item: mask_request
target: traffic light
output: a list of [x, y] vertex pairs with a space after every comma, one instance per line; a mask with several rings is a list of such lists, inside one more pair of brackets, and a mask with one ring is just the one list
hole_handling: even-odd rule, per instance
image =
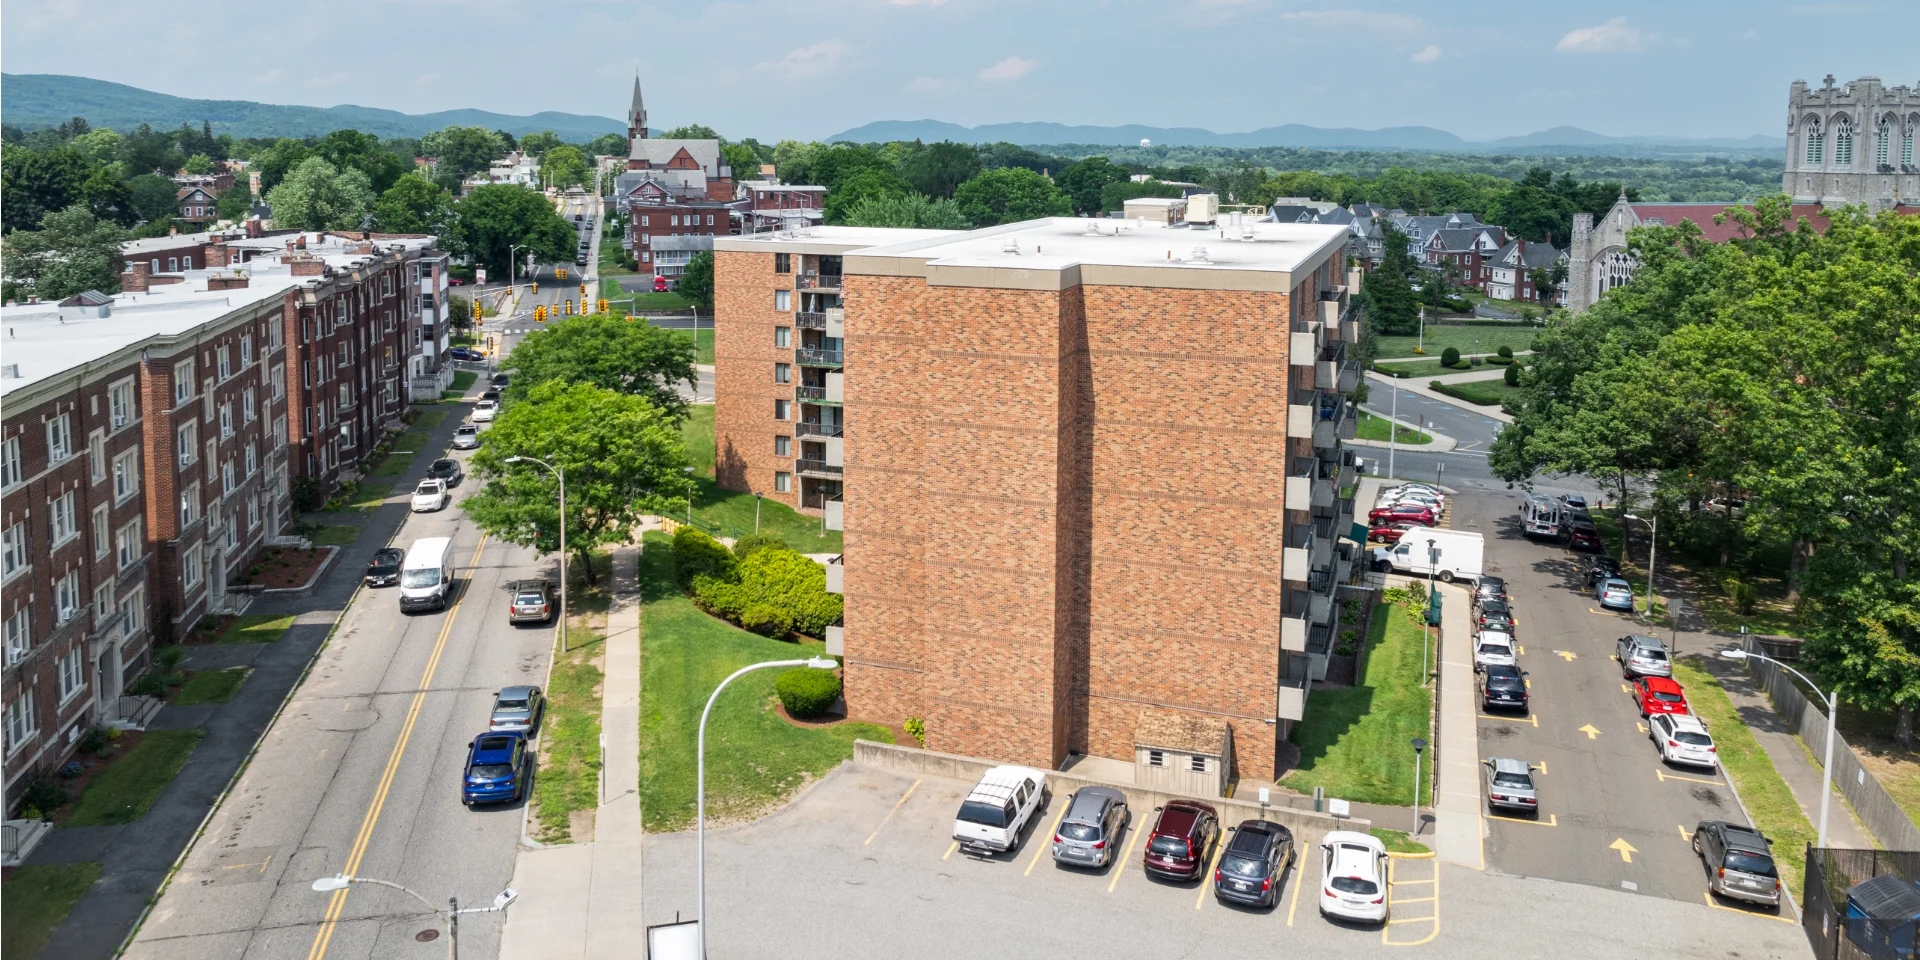
[[531, 294], [537, 294], [539, 293], [537, 280], [531, 283]]
[[565, 302], [565, 313], [569, 316], [573, 315], [573, 307], [574, 301], [569, 297]]
[[587, 285], [583, 282], [579, 286], [583, 305], [583, 309], [587, 296]]
[[609, 312], [609, 301], [605, 298], [601, 298], [597, 300], [597, 308], [596, 312], [604, 314]]
[[556, 271], [557, 278], [561, 280], [567, 279], [567, 270], [564, 268], [558, 268]]
[[544, 323], [546, 319], [546, 308], [543, 306], [536, 306], [533, 312], [533, 318], [538, 323]]

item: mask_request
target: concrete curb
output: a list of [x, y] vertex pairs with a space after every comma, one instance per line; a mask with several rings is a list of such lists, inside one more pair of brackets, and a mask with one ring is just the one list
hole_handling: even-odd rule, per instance
[[1368, 415], [1403, 428], [1416, 430], [1431, 437], [1433, 442], [1426, 444], [1390, 443], [1386, 441], [1355, 439], [1344, 441], [1350, 445], [1386, 449], [1392, 448], [1417, 452], [1449, 452], [1459, 445], [1457, 439], [1438, 432], [1430, 427], [1425, 427], [1370, 410], [1362, 410]]
[[1410, 380], [1402, 380], [1382, 375], [1369, 371], [1367, 375], [1370, 381], [1390, 389], [1397, 386], [1400, 390], [1418, 395], [1435, 401], [1442, 402], [1504, 424], [1513, 422], [1513, 418], [1502, 410], [1471, 404], [1432, 390], [1417, 378]]
[[261, 589], [254, 594], [259, 599], [306, 596], [310, 594], [326, 576], [342, 551], [340, 546], [324, 545], [318, 548], [328, 551], [328, 555], [319, 567], [304, 585], [297, 587]]

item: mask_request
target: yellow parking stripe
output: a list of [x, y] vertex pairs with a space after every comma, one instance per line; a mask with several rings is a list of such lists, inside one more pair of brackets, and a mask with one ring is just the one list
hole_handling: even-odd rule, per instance
[[[1438, 880], [1440, 869], [1437, 861], [1429, 855], [1418, 859], [1389, 853], [1388, 892], [1389, 919], [1382, 927], [1382, 945], [1402, 947], [1420, 946], [1431, 942], [1437, 938], [1440, 927]], [[1427, 917], [1391, 918], [1391, 911], [1399, 904], [1432, 902], [1433, 914]], [[1399, 925], [1430, 923], [1433, 928], [1421, 939], [1397, 941], [1390, 938], [1393, 929]], [[1412, 863], [1423, 863], [1431, 872], [1430, 878], [1414, 880], [1402, 879], [1397, 875], [1401, 866]], [[1432, 883], [1432, 894], [1426, 897], [1402, 899], [1394, 895], [1395, 888]]]
[[894, 816], [900, 808], [923, 781], [916, 779], [894, 805], [886, 816], [866, 840], [864, 845], [870, 845], [884, 827]]
[[1226, 845], [1223, 838], [1215, 840], [1215, 848], [1210, 866], [1202, 873], [1200, 887], [1196, 898], [1195, 911], [1202, 909], [1208, 893], [1212, 888], [1212, 876], [1218, 866]]
[[1301, 866], [1297, 857], [1296, 859], [1292, 878], [1294, 887], [1290, 902], [1287, 925], [1293, 927], [1301, 888], [1304, 884], [1301, 874]]
[[1799, 920], [1777, 913], [1766, 913], [1733, 907], [1726, 906], [1715, 901], [1710, 890], [1703, 894], [1707, 904], [1713, 908], [1746, 916], [1779, 921], [1797, 925]]
[[1656, 773], [1659, 781], [1674, 780], [1706, 784], [1718, 786], [1725, 785], [1723, 781], [1715, 779], [1713, 780], [1668, 773], [1664, 770], [1656, 768]]
[[1030, 875], [1043, 854], [1050, 848], [1051, 837], [1057, 833], [1060, 824], [1064, 821], [1064, 817], [1068, 807], [1063, 802], [1061, 812], [1056, 818], [1053, 830], [1048, 833], [1046, 838], [1035, 844], [1036, 849], [1023, 875]]
[[1485, 819], [1492, 821], [1510, 822], [1550, 827], [1557, 827], [1557, 815], [1550, 813], [1545, 820], [1531, 819], [1493, 814], [1482, 814]]
[[1138, 838], [1138, 832], [1131, 823], [1130, 818], [1127, 827], [1128, 839], [1122, 856], [1114, 863], [1107, 893], [1112, 893], [1126, 865], [1130, 860], [1134, 845]]
[[949, 858], [958, 848], [959, 844], [957, 840], [954, 840], [950, 845], [946, 852], [941, 858], [943, 861]]

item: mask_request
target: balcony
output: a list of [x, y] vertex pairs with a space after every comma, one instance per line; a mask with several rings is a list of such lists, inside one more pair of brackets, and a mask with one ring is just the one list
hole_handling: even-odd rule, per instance
[[1305, 582], [1309, 580], [1311, 565], [1311, 549], [1313, 545], [1313, 532], [1310, 526], [1290, 524], [1283, 541], [1282, 558], [1282, 577], [1284, 581]]
[[1330, 572], [1333, 564], [1334, 544], [1340, 532], [1334, 527], [1334, 517], [1328, 516], [1315, 519], [1311, 525], [1313, 536], [1309, 551], [1309, 565], [1310, 575], [1322, 572]]
[[844, 352], [839, 350], [829, 350], [809, 348], [801, 348], [796, 351], [796, 360], [802, 366], [833, 368], [837, 369], [844, 366]]
[[825, 330], [827, 325], [826, 312], [802, 311], [795, 314], [795, 323], [800, 329]]
[[844, 554], [834, 557], [826, 563], [826, 592], [834, 594], [844, 594]]
[[1340, 370], [1347, 360], [1347, 344], [1342, 341], [1330, 341], [1321, 348], [1315, 363], [1315, 385], [1317, 389], [1325, 391], [1337, 391], [1338, 387]]
[[1319, 322], [1308, 320], [1297, 320], [1292, 324], [1289, 347], [1290, 361], [1292, 366], [1312, 366], [1325, 339], [1323, 329]]
[[1339, 395], [1328, 394], [1323, 396], [1317, 408], [1317, 418], [1314, 423], [1313, 434], [1313, 443], [1316, 449], [1327, 450], [1337, 449], [1340, 441], [1354, 438], [1355, 420], [1349, 406]]
[[839, 290], [842, 285], [842, 273], [803, 272], [796, 275], [796, 290]]
[[801, 437], [819, 437], [823, 438], [842, 437], [844, 429], [844, 423], [799, 422], [795, 424], [795, 435]]
[[824, 460], [800, 459], [795, 461], [795, 470], [799, 475], [823, 479], [842, 479], [844, 471], [843, 466], [830, 464]]
[[1331, 508], [1334, 498], [1333, 483], [1325, 475], [1316, 458], [1296, 458], [1290, 467], [1286, 485], [1285, 505], [1287, 510], [1304, 512], [1309, 510]]
[[1303, 720], [1310, 682], [1305, 676], [1296, 679], [1281, 679], [1278, 689], [1278, 719], [1289, 721]]
[[843, 402], [837, 397], [829, 397], [831, 390], [826, 386], [812, 386], [803, 384], [796, 387], [796, 399], [802, 403], [807, 403], [838, 406]]
[[[1332, 623], [1333, 612], [1336, 608], [1333, 600], [1338, 581], [1329, 573], [1312, 575], [1308, 580], [1309, 604], [1307, 616], [1311, 625], [1327, 625]], [[1310, 639], [1310, 653], [1312, 644]]]
[[1283, 650], [1298, 653], [1306, 652], [1309, 629], [1309, 622], [1303, 612], [1281, 618], [1281, 646]]

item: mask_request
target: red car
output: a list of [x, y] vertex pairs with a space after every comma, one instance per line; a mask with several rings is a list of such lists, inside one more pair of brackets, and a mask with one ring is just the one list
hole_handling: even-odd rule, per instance
[[1656, 713], [1690, 714], [1690, 710], [1681, 685], [1668, 677], [1644, 676], [1632, 680], [1632, 689], [1643, 717]]
[[465, 279], [458, 276], [450, 276], [448, 281], [450, 286], [461, 286], [467, 283]]
[[1174, 800], [1161, 808], [1146, 848], [1143, 867], [1150, 874], [1176, 880], [1192, 880], [1203, 874], [1222, 831], [1216, 810], [1209, 805], [1192, 800]]
[[1438, 522], [1435, 513], [1427, 507], [1411, 503], [1401, 503], [1384, 508], [1373, 509], [1368, 516], [1370, 525], [1378, 526], [1385, 522], [1404, 521], [1432, 527]]
[[655, 276], [653, 287], [654, 292], [668, 292], [669, 286], [667, 279], [663, 276]]
[[1372, 542], [1389, 543], [1396, 543], [1407, 530], [1416, 525], [1410, 521], [1393, 521], [1385, 523], [1373, 525], [1369, 531], [1368, 539]]

